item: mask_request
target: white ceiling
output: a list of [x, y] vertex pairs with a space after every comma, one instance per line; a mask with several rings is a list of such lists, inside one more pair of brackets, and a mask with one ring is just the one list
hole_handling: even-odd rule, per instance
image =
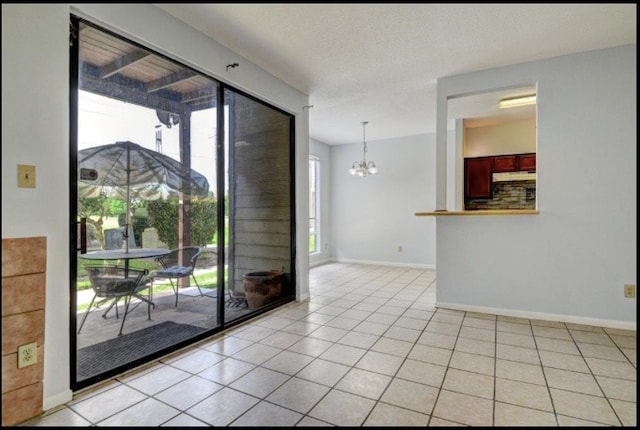
[[156, 4], [162, 9], [226, 46], [298, 90], [309, 95], [310, 137], [330, 145], [359, 142], [362, 138], [361, 121], [367, 120], [367, 141], [435, 132], [436, 98], [436, 79], [442, 77], [573, 53], [627, 44], [636, 43], [636, 4], [334, 4], [240, 4]]

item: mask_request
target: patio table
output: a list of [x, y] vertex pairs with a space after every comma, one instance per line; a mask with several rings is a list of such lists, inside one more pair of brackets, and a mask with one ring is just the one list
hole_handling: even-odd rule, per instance
[[171, 250], [160, 248], [130, 248], [128, 251], [124, 249], [103, 250], [90, 252], [85, 254], [80, 254], [79, 257], [83, 259], [98, 260], [125, 260], [125, 263], [132, 259], [154, 258], [168, 254]]
[[124, 260], [125, 276], [129, 268], [129, 261], [133, 259], [138, 259], [153, 258], [169, 254], [170, 250], [162, 248], [130, 248], [129, 250], [121, 249], [105, 250], [95, 251], [79, 255], [80, 258], [88, 260]]
[[[81, 258], [87, 260], [124, 260], [125, 278], [128, 276], [129, 264], [129, 260], [136, 259], [153, 258], [169, 254], [170, 250], [161, 248], [131, 248], [127, 250], [123, 249], [104, 250], [96, 251], [78, 255]], [[150, 288], [150, 298], [148, 299], [136, 294], [136, 297], [155, 306], [151, 298], [152, 296], [152, 285]]]

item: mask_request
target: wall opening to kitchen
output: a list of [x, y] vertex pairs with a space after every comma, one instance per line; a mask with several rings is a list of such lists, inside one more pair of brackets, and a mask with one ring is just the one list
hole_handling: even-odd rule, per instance
[[454, 131], [454, 142], [448, 146], [455, 147], [455, 154], [460, 154], [458, 167], [461, 172], [456, 190], [456, 208], [467, 210], [536, 209], [537, 205], [536, 191], [537, 187], [537, 112], [535, 103], [503, 109], [499, 108], [500, 101], [526, 95], [536, 95], [536, 87], [532, 85], [454, 98], [448, 101], [448, 123]]

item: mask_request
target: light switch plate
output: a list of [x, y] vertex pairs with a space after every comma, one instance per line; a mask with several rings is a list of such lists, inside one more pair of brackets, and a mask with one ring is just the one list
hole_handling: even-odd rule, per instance
[[36, 188], [36, 167], [33, 165], [18, 165], [18, 187], [29, 188]]
[[636, 290], [635, 292], [636, 286], [632, 284], [625, 284], [624, 287], [624, 297], [627, 298], [635, 298], [636, 296]]

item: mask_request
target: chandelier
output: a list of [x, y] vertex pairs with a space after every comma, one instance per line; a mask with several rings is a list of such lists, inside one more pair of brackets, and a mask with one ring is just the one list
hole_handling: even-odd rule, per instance
[[348, 172], [352, 175], [356, 176], [365, 177], [368, 175], [374, 175], [378, 173], [378, 169], [373, 161], [366, 162], [366, 156], [367, 148], [365, 136], [365, 127], [368, 122], [366, 121], [362, 121], [363, 131], [363, 156], [361, 161], [354, 161], [354, 162]]

